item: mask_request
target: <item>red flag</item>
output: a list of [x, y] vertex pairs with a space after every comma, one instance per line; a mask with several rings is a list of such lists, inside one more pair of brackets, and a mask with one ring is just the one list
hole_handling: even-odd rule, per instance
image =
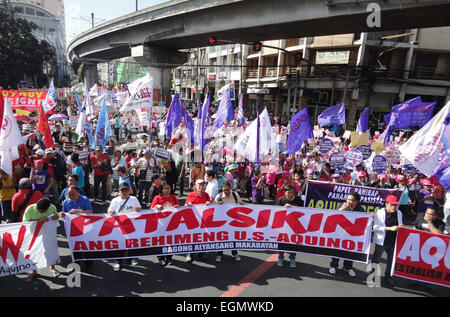
[[51, 148], [56, 148], [55, 144], [54, 143], [53, 138], [51, 134], [50, 125], [49, 127], [47, 116], [41, 104], [40, 111], [40, 115], [37, 127], [37, 130], [43, 134], [44, 136], [44, 140], [46, 149]]
[[103, 81], [102, 84], [101, 88], [102, 90], [106, 90], [105, 84]]

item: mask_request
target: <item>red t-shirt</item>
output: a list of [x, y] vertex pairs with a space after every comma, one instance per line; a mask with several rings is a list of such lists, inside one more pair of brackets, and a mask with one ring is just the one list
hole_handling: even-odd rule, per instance
[[167, 198], [166, 198], [161, 195], [157, 195], [153, 200], [151, 206], [151, 208], [153, 208], [157, 205], [161, 205], [165, 208], [166, 207], [173, 207], [176, 205], [180, 205], [178, 200], [176, 196], [175, 195], [171, 195]]
[[[18, 208], [22, 205], [26, 198], [30, 190], [28, 189], [21, 189], [12, 197], [11, 208], [12, 206], [12, 211], [16, 213]], [[25, 211], [27, 207], [38, 202], [40, 199], [44, 197], [42, 193], [39, 191], [35, 191], [31, 197], [27, 204], [21, 211], [19, 217], [19, 222], [22, 222], [22, 219]]]
[[[96, 156], [95, 155], [91, 157], [91, 164], [94, 166], [99, 163], [101, 164], [101, 161], [106, 161], [108, 160], [108, 156], [106, 154], [102, 154], [100, 157], [100, 163], [98, 160]], [[94, 176], [108, 175], [110, 173], [107, 171], [103, 171], [100, 166], [94, 168]]]
[[205, 192], [200, 196], [198, 195], [196, 191], [195, 191], [193, 192], [192, 192], [188, 195], [185, 204], [190, 203], [193, 205], [201, 204], [205, 204], [207, 202], [211, 202], [210, 196]]

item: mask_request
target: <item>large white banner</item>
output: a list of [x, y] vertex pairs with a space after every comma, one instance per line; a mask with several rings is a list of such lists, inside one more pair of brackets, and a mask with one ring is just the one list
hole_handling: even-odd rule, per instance
[[205, 205], [199, 206], [165, 209], [160, 212], [150, 210], [112, 215], [102, 214], [88, 215], [66, 214], [64, 221], [73, 261], [88, 259], [93, 260], [142, 257], [227, 250], [265, 250], [294, 252], [341, 258], [364, 263], [368, 262], [371, 236], [372, 218], [370, 214], [354, 212], [344, 212], [310, 209], [299, 207], [283, 207], [260, 205]]
[[59, 225], [59, 221], [49, 221], [45, 222], [30, 222], [6, 224], [0, 226], [0, 276], [14, 275], [31, 271], [47, 267], [56, 264], [60, 262], [58, 253], [57, 238], [57, 234], [56, 230]]
[[126, 112], [134, 109], [138, 109], [145, 108], [150, 109], [153, 105], [153, 78], [147, 72], [147, 75], [139, 79], [128, 85], [130, 96], [120, 109], [120, 112]]

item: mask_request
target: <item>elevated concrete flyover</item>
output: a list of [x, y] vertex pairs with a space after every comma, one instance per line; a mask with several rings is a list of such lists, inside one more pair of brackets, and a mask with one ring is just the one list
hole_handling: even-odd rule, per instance
[[[221, 0], [174, 0], [106, 22], [78, 36], [69, 44], [68, 51], [70, 60], [75, 63], [90, 60], [110, 60], [122, 57], [132, 56], [150, 65], [167, 64], [182, 64], [187, 58], [177, 50], [182, 49], [207, 46], [208, 36], [215, 35], [218, 39], [218, 44], [232, 43], [250, 43], [255, 41], [361, 32], [444, 26], [450, 25], [448, 14], [450, 10], [450, 1], [435, 0]], [[369, 15], [368, 6], [374, 3], [379, 4], [381, 21], [380, 27], [368, 27], [367, 20]]]

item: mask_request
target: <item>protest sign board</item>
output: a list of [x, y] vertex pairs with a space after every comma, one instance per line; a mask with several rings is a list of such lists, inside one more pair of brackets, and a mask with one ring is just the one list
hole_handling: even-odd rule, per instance
[[372, 217], [365, 213], [341, 212], [308, 209], [301, 207], [292, 207], [287, 210], [283, 207], [260, 205], [225, 205], [221, 205], [168, 208], [160, 212], [150, 210], [112, 215], [101, 214], [89, 215], [66, 214], [64, 219], [67, 236], [74, 261], [89, 259], [93, 260], [142, 257], [230, 250], [264, 250], [306, 253], [323, 256], [329, 256], [367, 263], [370, 247]]
[[430, 232], [416, 230], [402, 227], [397, 233], [395, 252], [392, 268], [392, 275], [414, 280], [450, 287], [450, 236], [430, 233]]
[[20, 274], [47, 267], [59, 263], [59, 259], [57, 241], [57, 234], [56, 230], [59, 225], [59, 221], [48, 221], [46, 222], [29, 222], [6, 224], [0, 226], [0, 277], [4, 276]]

